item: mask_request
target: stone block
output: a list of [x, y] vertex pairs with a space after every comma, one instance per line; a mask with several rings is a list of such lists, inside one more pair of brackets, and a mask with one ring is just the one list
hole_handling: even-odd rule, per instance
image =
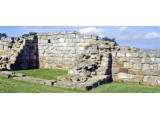
[[112, 52], [112, 57], [116, 57], [117, 55], [117, 53], [116, 52]]
[[158, 85], [160, 83], [159, 80], [160, 82], [160, 77], [156, 76], [144, 76], [143, 82], [151, 85]]
[[117, 52], [117, 57], [125, 57], [126, 53], [122, 52]]
[[120, 68], [119, 71], [121, 73], [128, 73], [128, 69], [126, 68]]
[[150, 69], [150, 65], [148, 64], [142, 64], [142, 70], [146, 70]]
[[124, 68], [132, 68], [133, 66], [133, 64], [129, 62], [124, 62]]
[[59, 44], [59, 46], [66, 47], [68, 46], [68, 43], [63, 42]]
[[109, 49], [111, 47], [108, 45], [104, 44], [100, 44], [99, 47], [101, 49]]
[[160, 63], [160, 58], [156, 58], [154, 59], [156, 63]]
[[1, 71], [0, 74], [2, 76], [9, 77], [7, 78], [15, 76], [15, 73], [11, 71]]
[[157, 63], [158, 70], [160, 70], [160, 62], [158, 65]]
[[133, 65], [133, 69], [138, 69], [138, 70], [142, 69], [142, 64], [140, 63], [134, 63]]
[[126, 57], [121, 57], [116, 59], [119, 61], [122, 62], [129, 62], [129, 59]]
[[112, 62], [112, 66], [115, 67], [124, 67], [124, 62]]
[[150, 69], [154, 70], [158, 70], [158, 64], [150, 64]]
[[126, 57], [133, 58], [135, 58], [139, 56], [139, 54], [137, 53], [126, 53]]
[[66, 41], [64, 40], [66, 39], [62, 38], [58, 40], [60, 41], [58, 42], [64, 43]]
[[149, 53], [143, 52], [139, 52], [139, 57], [144, 58], [149, 57], [148, 54]]
[[136, 75], [143, 75], [144, 74], [142, 70], [130, 69], [128, 71], [129, 74]]
[[141, 63], [141, 58], [130, 58], [129, 61], [133, 63]]
[[151, 76], [160, 76], [160, 70], [147, 70], [147, 69], [143, 71], [144, 73], [144, 75], [148, 76], [146, 75]]
[[155, 63], [155, 58], [142, 58], [142, 63], [144, 63], [148, 64]]
[[132, 78], [132, 76], [130, 74], [126, 73], [121, 73], [121, 72], [117, 74], [117, 78], [122, 80], [127, 79], [128, 79], [128, 80]]
[[121, 68], [116, 67], [112, 67], [112, 74], [118, 74], [120, 69]]
[[143, 82], [144, 76], [142, 75], [132, 75], [131, 79], [129, 80], [132, 82]]

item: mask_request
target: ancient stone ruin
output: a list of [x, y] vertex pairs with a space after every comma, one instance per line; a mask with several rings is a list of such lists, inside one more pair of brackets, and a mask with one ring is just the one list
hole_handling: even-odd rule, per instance
[[[46, 83], [53, 86], [57, 86], [89, 90], [98, 86], [105, 83], [115, 81], [133, 82], [144, 83], [152, 85], [160, 85], [160, 51], [145, 51], [140, 49], [128, 47], [122, 47], [118, 46], [113, 42], [106, 40], [104, 40], [98, 36], [81, 34], [78, 32], [74, 31], [72, 32], [50, 32], [38, 33], [35, 35], [31, 35], [27, 37], [11, 38], [13, 39], [5, 38], [1, 38], [0, 43], [0, 69], [3, 70], [31, 69], [38, 68], [63, 68], [68, 69], [68, 75], [64, 77], [60, 77], [56, 80], [47, 81], [41, 80], [33, 80], [35, 81], [39, 81], [42, 83]], [[15, 79], [25, 79], [25, 75], [20, 77]], [[31, 78], [26, 78], [28, 80]]]

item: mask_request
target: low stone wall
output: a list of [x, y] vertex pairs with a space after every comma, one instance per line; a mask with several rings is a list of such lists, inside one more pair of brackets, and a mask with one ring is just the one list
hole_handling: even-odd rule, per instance
[[159, 85], [160, 83], [160, 51], [145, 51], [138, 49], [134, 49], [128, 48], [125, 49], [121, 48], [113, 51], [112, 52], [112, 74], [113, 80], [121, 80], [129, 82], [134, 82], [145, 83], [153, 85]]

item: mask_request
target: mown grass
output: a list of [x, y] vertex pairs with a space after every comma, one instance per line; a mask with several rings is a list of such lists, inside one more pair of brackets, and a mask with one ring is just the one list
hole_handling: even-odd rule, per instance
[[137, 83], [123, 83], [117, 82], [113, 82], [111, 83], [105, 84], [100, 86], [95, 89], [90, 91], [90, 92], [95, 93], [160, 93], [160, 87], [151, 86], [145, 85], [141, 85]]
[[67, 75], [67, 70], [61, 69], [31, 69], [29, 70], [18, 70], [14, 72], [19, 73], [21, 73], [26, 74], [26, 75], [35, 77], [39, 78], [46, 79], [50, 80], [57, 79], [58, 76], [63, 76]]
[[[114, 82], [102, 85], [90, 91], [84, 91], [80, 90], [63, 88], [50, 86], [38, 84], [39, 83], [32, 83], [30, 82], [17, 80], [9, 79], [5, 77], [0, 77], [0, 92], [3, 93], [80, 93], [78, 92], [83, 93], [160, 93], [160, 87], [156, 87], [144, 85], [140, 85], [135, 83], [122, 83]], [[67, 74], [67, 72], [66, 70], [58, 69], [35, 69], [31, 70], [25, 70], [15, 71], [19, 73], [24, 73], [24, 74], [39, 78], [48, 79], [56, 79], [58, 75], [59, 76], [63, 76]]]
[[76, 93], [80, 92], [84, 92], [85, 91], [78, 90], [74, 90], [65, 88], [55, 87], [44, 85], [40, 85], [42, 84], [28, 82], [24, 81], [9, 79], [5, 77], [0, 77], [0, 92], [3, 93], [72, 93], [76, 92]]

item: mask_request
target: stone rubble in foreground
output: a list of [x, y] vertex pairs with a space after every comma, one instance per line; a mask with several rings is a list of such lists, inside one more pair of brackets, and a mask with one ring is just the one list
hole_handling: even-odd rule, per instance
[[90, 90], [97, 87], [98, 86], [105, 83], [109, 82], [109, 81], [111, 78], [111, 76], [100, 76], [92, 78], [87, 81], [82, 83], [81, 82], [77, 83], [79, 82], [75, 82], [64, 80], [49, 80], [37, 78], [25, 75], [26, 74], [16, 73], [12, 71], [1, 71], [0, 74], [0, 76], [5, 76], [3, 77], [12, 78], [14, 80], [28, 81], [30, 82], [42, 84], [51, 86], [62, 87], [74, 89], [89, 90]]

